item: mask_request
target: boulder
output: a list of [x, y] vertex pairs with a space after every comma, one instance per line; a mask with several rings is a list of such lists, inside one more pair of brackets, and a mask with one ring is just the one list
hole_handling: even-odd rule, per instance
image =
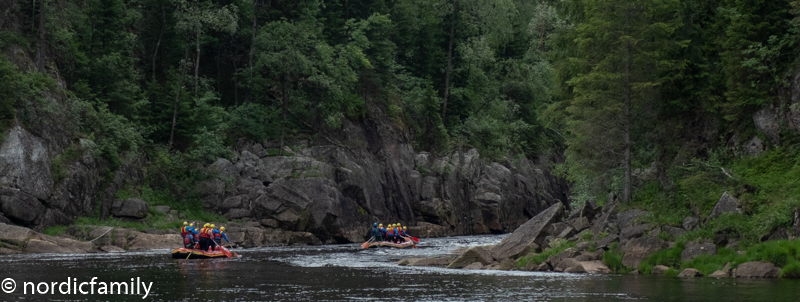
[[566, 273], [586, 273], [586, 271], [582, 265], [578, 262], [576, 265], [572, 266], [569, 267], [563, 270]]
[[[54, 183], [50, 169], [51, 165], [50, 154], [43, 140], [35, 136], [20, 126], [14, 126], [0, 143], [0, 187], [14, 188], [39, 200], [46, 200], [51, 194], [54, 188]], [[31, 213], [38, 215], [44, 213]]]
[[537, 266], [536, 271], [541, 271], [539, 272], [547, 271], [551, 271], [552, 269], [552, 267], [546, 262], [542, 262]]
[[138, 233], [129, 243], [128, 250], [134, 251], [139, 250], [164, 249], [173, 249], [182, 247], [182, 237], [178, 234], [172, 234], [158, 235], [154, 234]]
[[554, 269], [554, 271], [561, 272], [565, 271], [566, 269], [571, 268], [576, 266], [580, 266], [580, 262], [576, 260], [573, 258], [566, 258], [559, 261], [557, 265], [553, 265]]
[[715, 255], [717, 251], [716, 247], [717, 246], [710, 242], [704, 242], [700, 243], [696, 242], [687, 242], [685, 248], [681, 254], [682, 261], [686, 262], [699, 256], [704, 254]]
[[[579, 255], [579, 252], [575, 249], [573, 248], [569, 248], [558, 254], [549, 256], [546, 260], [545, 262], [549, 263], [551, 267], [553, 267], [554, 270], [560, 266], [561, 262], [565, 259], [573, 258]], [[564, 267], [562, 267], [562, 271]]]
[[581, 254], [573, 258], [575, 259], [582, 262], [587, 261], [591, 261], [600, 260], [602, 257], [604, 250], [600, 249], [594, 252], [584, 252]]
[[741, 264], [733, 271], [733, 275], [737, 278], [775, 278], [779, 277], [780, 272], [780, 268], [776, 267], [774, 264], [765, 262], [747, 262]]
[[753, 155], [751, 156], [759, 155], [765, 151], [766, 151], [766, 144], [756, 135], [746, 142], [742, 146], [744, 150], [747, 155]]
[[475, 262], [463, 267], [463, 269], [470, 270], [479, 270], [483, 268], [483, 264], [480, 262]]
[[663, 275], [665, 271], [666, 271], [670, 268], [669, 267], [662, 265], [657, 265], [652, 268], [651, 273], [654, 275]]
[[106, 245], [108, 246], [103, 246], [99, 248], [101, 251], [109, 253], [121, 253], [125, 252], [125, 250], [119, 247], [111, 245]]
[[643, 234], [651, 229], [651, 226], [648, 224], [638, 224], [640, 225], [635, 225], [622, 229], [620, 236], [621, 240], [625, 241], [634, 238], [642, 237]]
[[767, 106], [758, 111], [753, 114], [753, 121], [756, 128], [766, 135], [769, 140], [775, 145], [779, 144], [780, 136], [780, 132], [781, 128], [779, 122], [781, 119], [780, 115], [777, 109], [772, 106]]
[[573, 229], [574, 229], [576, 233], [579, 233], [584, 230], [590, 227], [590, 224], [588, 218], [584, 217], [580, 217], [575, 219], [570, 223]]
[[610, 274], [612, 271], [601, 261], [580, 261], [580, 264], [583, 269], [586, 273], [593, 274]]
[[686, 233], [686, 230], [680, 228], [669, 226], [664, 226], [663, 228], [662, 226], [662, 231], [666, 232], [668, 234], [673, 238], [675, 238]]
[[493, 262], [492, 254], [481, 247], [474, 247], [469, 249], [458, 257], [451, 263], [448, 266], [448, 268], [462, 268], [475, 262], [479, 262], [484, 265], [487, 265]]
[[31, 239], [26, 245], [23, 251], [26, 253], [53, 253], [68, 254], [72, 253], [70, 250], [59, 245], [54, 243], [42, 240], [36, 239]]
[[170, 209], [170, 207], [166, 205], [162, 205], [160, 206], [155, 206], [154, 209], [155, 211], [166, 214], [169, 213]]
[[622, 230], [623, 230], [637, 224], [637, 220], [641, 217], [647, 214], [647, 212], [642, 210], [636, 209], [633, 209], [617, 214], [617, 226]]
[[722, 214], [727, 213], [741, 213], [741, 211], [738, 207], [738, 200], [726, 191], [720, 198], [712, 210], [712, 211], [708, 217], [708, 219], [712, 219], [717, 217]]
[[649, 237], [651, 238], [638, 238], [632, 239], [624, 246], [623, 250], [624, 254], [622, 264], [626, 266], [635, 268], [639, 266], [640, 262], [656, 252], [666, 248], [666, 243], [656, 238]]
[[96, 252], [97, 250], [96, 246], [91, 242], [84, 241], [80, 241], [73, 239], [61, 237], [45, 235], [46, 234], [39, 234], [42, 240], [58, 245], [66, 250], [66, 253], [85, 253]]
[[779, 228], [773, 232], [766, 238], [768, 241], [781, 240], [788, 240], [789, 238], [789, 234], [787, 229], [785, 228]]
[[128, 218], [141, 219], [146, 218], [148, 212], [147, 205], [145, 201], [137, 198], [130, 198], [124, 201], [118, 199], [113, 202], [111, 209], [111, 214], [116, 217]]
[[9, 243], [14, 245], [21, 246], [25, 244], [28, 240], [35, 239], [41, 239], [39, 234], [30, 229], [13, 225], [5, 224], [0, 222], [0, 239], [4, 244]]
[[699, 219], [696, 217], [689, 216], [684, 219], [682, 227], [687, 231], [691, 231], [699, 227]]
[[571, 227], [568, 226], [563, 230], [556, 236], [558, 238], [565, 239], [575, 234], [575, 230]]
[[607, 229], [611, 216], [613, 215], [616, 208], [616, 203], [611, 203], [602, 214], [600, 217], [595, 220], [591, 228], [592, 233], [594, 234], [594, 238], [598, 240], [600, 233]]
[[542, 234], [542, 230], [548, 225], [554, 222], [560, 217], [563, 208], [561, 203], [557, 203], [537, 215], [521, 226], [510, 235], [505, 238], [491, 250], [492, 257], [499, 261], [513, 257], [517, 257], [529, 251], [530, 247]]
[[577, 250], [581, 252], [585, 251], [589, 249], [593, 243], [594, 242], [589, 242], [583, 241], [585, 242], [580, 242], [576, 244], [574, 248]]
[[613, 243], [619, 241], [619, 237], [615, 234], [611, 234], [601, 239], [597, 242], [596, 248], [599, 249], [609, 249], [612, 244]]
[[680, 278], [691, 278], [702, 277], [703, 275], [701, 272], [696, 269], [692, 268], [687, 268], [682, 271], [678, 276]]
[[730, 277], [728, 273], [726, 273], [721, 270], [717, 270], [708, 276], [708, 277], [717, 278], [726, 278]]

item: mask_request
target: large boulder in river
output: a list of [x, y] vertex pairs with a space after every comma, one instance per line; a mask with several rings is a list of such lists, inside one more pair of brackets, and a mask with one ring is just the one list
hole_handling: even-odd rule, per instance
[[723, 194], [718, 201], [712, 211], [708, 217], [708, 219], [712, 219], [717, 217], [722, 214], [727, 213], [741, 213], [741, 211], [738, 207], [738, 200], [726, 191]]
[[771, 263], [763, 262], [747, 262], [741, 264], [733, 271], [733, 275], [737, 278], [777, 278], [780, 273], [780, 268]]
[[649, 237], [647, 238], [638, 238], [632, 239], [624, 246], [623, 250], [624, 254], [622, 264], [627, 267], [638, 268], [641, 261], [642, 261], [651, 255], [663, 249], [667, 246], [664, 242], [656, 238]]
[[492, 264], [493, 258], [490, 252], [481, 247], [474, 247], [469, 249], [459, 256], [453, 262], [448, 265], [448, 268], [463, 268], [475, 262], [479, 262], [484, 265]]
[[701, 272], [696, 269], [692, 268], [687, 268], [682, 271], [678, 276], [680, 278], [693, 278], [702, 277], [703, 275]]
[[543, 211], [521, 226], [510, 235], [505, 238], [491, 250], [492, 257], [499, 261], [513, 257], [517, 257], [524, 253], [528, 252], [531, 246], [536, 244], [535, 242], [542, 236], [544, 228], [552, 223], [557, 221], [562, 215], [562, 205], [558, 203]]
[[137, 198], [130, 198], [126, 200], [115, 200], [111, 208], [111, 214], [116, 217], [127, 218], [142, 219], [146, 217], [148, 212], [147, 205], [145, 201]]

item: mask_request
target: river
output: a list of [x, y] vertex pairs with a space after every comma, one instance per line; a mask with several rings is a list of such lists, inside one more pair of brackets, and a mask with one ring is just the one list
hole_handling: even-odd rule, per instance
[[[1, 300], [118, 301], [306, 301], [310, 300], [347, 301], [593, 301], [639, 300], [652, 301], [797, 301], [800, 294], [800, 280], [745, 280], [705, 278], [686, 280], [670, 277], [626, 275], [589, 275], [509, 271], [474, 271], [398, 266], [394, 263], [401, 258], [445, 255], [455, 248], [498, 243], [503, 235], [422, 239], [418, 249], [361, 249], [357, 244], [343, 245], [261, 248], [237, 250], [241, 257], [233, 259], [195, 260], [173, 260], [166, 250], [112, 254], [59, 255], [48, 254], [3, 256], [0, 260]], [[127, 295], [98, 294], [100, 283], [125, 282], [129, 291]], [[99, 288], [81, 287], [87, 294], [81, 294], [76, 288], [83, 282], [89, 282], [94, 276]], [[8, 278], [13, 279], [15, 287], [11, 293], [11, 283]], [[144, 288], [151, 283], [146, 298]], [[122, 290], [121, 284], [117, 284], [116, 290]], [[60, 290], [71, 293], [61, 295]]]

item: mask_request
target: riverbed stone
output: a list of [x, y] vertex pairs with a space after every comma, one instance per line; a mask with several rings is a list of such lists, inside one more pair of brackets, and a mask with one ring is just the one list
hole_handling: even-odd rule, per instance
[[564, 259], [573, 258], [579, 255], [579, 252], [574, 248], [569, 248], [558, 254], [549, 256], [545, 262], [549, 263], [551, 267], [555, 269], [560, 266], [560, 264]]
[[19, 246], [24, 245], [24, 243], [31, 239], [39, 239], [39, 235], [31, 229], [26, 228], [8, 224], [0, 223], [0, 241], [11, 244]]
[[682, 271], [678, 276], [680, 278], [693, 278], [702, 277], [703, 275], [701, 272], [696, 269], [692, 268], [687, 268]]
[[771, 263], [763, 262], [747, 262], [741, 264], [733, 271], [733, 275], [737, 278], [777, 278], [780, 273], [780, 268]]
[[479, 262], [484, 265], [488, 265], [494, 261], [491, 254], [482, 247], [472, 247], [458, 257], [451, 263], [448, 266], [448, 268], [462, 268], [467, 266], [475, 262]]
[[741, 211], [738, 207], [738, 200], [726, 191], [720, 198], [712, 210], [712, 211], [708, 217], [708, 219], [712, 219], [717, 217], [722, 214], [727, 213], [741, 213]]
[[106, 245], [108, 246], [103, 246], [99, 248], [101, 251], [109, 253], [121, 253], [125, 252], [125, 250], [119, 247], [111, 245]]
[[730, 277], [728, 273], [726, 273], [721, 270], [717, 270], [708, 276], [708, 277], [717, 278], [726, 278]]
[[483, 268], [483, 264], [480, 262], [475, 262], [463, 267], [463, 269], [468, 270], [479, 270]]
[[651, 255], [665, 248], [666, 248], [666, 243], [656, 238], [649, 237], [647, 238], [636, 238], [632, 239], [624, 246], [623, 250], [624, 254], [622, 263], [627, 267], [638, 267], [641, 261], [642, 261]]
[[612, 272], [602, 261], [596, 260], [594, 261], [580, 261], [580, 264], [586, 273], [593, 274], [609, 274]]
[[704, 254], [712, 255], [716, 255], [717, 250], [715, 245], [710, 242], [687, 242], [685, 248], [681, 254], [681, 260], [685, 262]]
[[665, 271], [666, 271], [670, 268], [664, 265], [657, 265], [652, 268], [651, 273], [654, 275], [663, 275]]
[[556, 221], [563, 211], [562, 203], [558, 203], [543, 211], [521, 226], [510, 235], [505, 238], [491, 250], [492, 257], [499, 261], [513, 257], [517, 257], [529, 251], [530, 247], [542, 234], [542, 230], [548, 225]]

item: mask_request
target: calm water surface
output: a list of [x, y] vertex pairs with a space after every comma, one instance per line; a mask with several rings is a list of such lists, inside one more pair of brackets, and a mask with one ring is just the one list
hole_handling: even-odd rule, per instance
[[[310, 300], [357, 301], [588, 301], [642, 300], [649, 301], [800, 301], [800, 280], [759, 280], [707, 279], [685, 280], [667, 277], [620, 275], [586, 275], [551, 273], [503, 271], [472, 271], [425, 268], [400, 267], [394, 264], [400, 258], [444, 255], [456, 248], [498, 243], [502, 236], [469, 236], [432, 239], [423, 239], [418, 249], [378, 249], [362, 250], [358, 245], [314, 246], [248, 249], [237, 251], [242, 257], [234, 259], [194, 260], [172, 260], [167, 250], [142, 253], [72, 255], [35, 255], [5, 256], [0, 259], [0, 279], [13, 278], [17, 286], [12, 293], [0, 292], [0, 300], [115, 301], [306, 301]], [[131, 277], [146, 283], [153, 282], [149, 295], [143, 300], [144, 290], [126, 295], [61, 295], [56, 288], [55, 294], [23, 294], [23, 282], [64, 282], [69, 278], [77, 278], [79, 282], [88, 282], [93, 276], [97, 282], [130, 282]], [[2, 290], [11, 289], [4, 279]]]

